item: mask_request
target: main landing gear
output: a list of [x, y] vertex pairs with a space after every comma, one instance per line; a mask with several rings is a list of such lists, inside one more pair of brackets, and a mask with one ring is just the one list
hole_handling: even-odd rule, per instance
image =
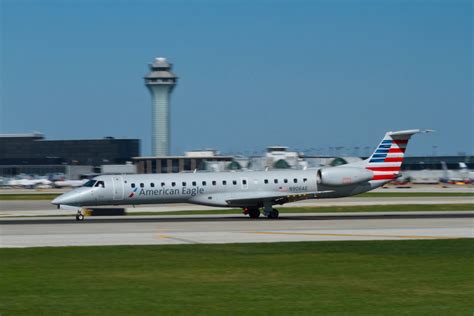
[[82, 210], [78, 210], [76, 216], [76, 221], [83, 221], [84, 219], [84, 213], [83, 215]]
[[[244, 210], [244, 214], [248, 214], [250, 218], [259, 218], [261, 214], [261, 212], [259, 208], [245, 208]], [[267, 218], [271, 219], [275, 219], [279, 217], [279, 213], [277, 209], [271, 208], [272, 209], [268, 212], [264, 212], [264, 214]]]
[[271, 212], [267, 215], [268, 218], [275, 219], [279, 217], [279, 211], [277, 209], [273, 208]]

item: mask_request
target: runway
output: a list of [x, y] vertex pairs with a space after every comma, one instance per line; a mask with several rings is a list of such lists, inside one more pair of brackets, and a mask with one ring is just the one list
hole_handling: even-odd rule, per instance
[[1, 219], [0, 224], [0, 247], [80, 246], [101, 245], [152, 245], [175, 244], [272, 242], [295, 241], [358, 240], [384, 240], [466, 238], [474, 238], [474, 211], [451, 212], [416, 212], [358, 213], [286, 214], [277, 220], [261, 219], [253, 220], [243, 216], [233, 215], [153, 216], [138, 216], [95, 218], [91, 217], [82, 222], [76, 222], [70, 217], [22, 218]]
[[[366, 205], [385, 205], [430, 204], [470, 204], [474, 203], [474, 197], [470, 196], [442, 196], [438, 197], [372, 197], [368, 198], [362, 197], [351, 197], [334, 199], [306, 200], [287, 204], [277, 207], [283, 209], [287, 207], [349, 206]], [[75, 213], [75, 210], [59, 210], [47, 200], [17, 201], [7, 201], [0, 201], [0, 217], [47, 215], [71, 215]], [[182, 203], [180, 204], [142, 205], [134, 207], [128, 205], [124, 206], [127, 213], [142, 212], [169, 212], [187, 210], [214, 210], [223, 208], [210, 207], [198, 205]]]

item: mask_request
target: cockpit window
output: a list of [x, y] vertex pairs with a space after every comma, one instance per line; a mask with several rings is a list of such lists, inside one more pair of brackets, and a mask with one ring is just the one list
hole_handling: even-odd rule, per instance
[[97, 183], [93, 186], [95, 187], [99, 187], [104, 188], [105, 187], [104, 182], [105, 181], [97, 181]]
[[83, 187], [93, 187], [96, 182], [96, 180], [91, 180], [87, 181], [84, 185], [83, 183]]

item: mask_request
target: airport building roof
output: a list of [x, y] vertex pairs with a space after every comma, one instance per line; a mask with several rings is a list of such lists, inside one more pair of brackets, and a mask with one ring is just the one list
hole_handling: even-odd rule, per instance
[[33, 132], [35, 133], [20, 133], [4, 134], [0, 134], [0, 138], [31, 138], [40, 139], [44, 139], [44, 134], [37, 132]]

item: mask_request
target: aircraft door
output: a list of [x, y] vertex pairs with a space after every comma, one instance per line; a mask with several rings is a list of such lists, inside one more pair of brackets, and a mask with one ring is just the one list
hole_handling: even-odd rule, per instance
[[122, 200], [124, 197], [124, 188], [123, 177], [121, 176], [114, 176], [112, 177], [113, 191], [113, 200]]

